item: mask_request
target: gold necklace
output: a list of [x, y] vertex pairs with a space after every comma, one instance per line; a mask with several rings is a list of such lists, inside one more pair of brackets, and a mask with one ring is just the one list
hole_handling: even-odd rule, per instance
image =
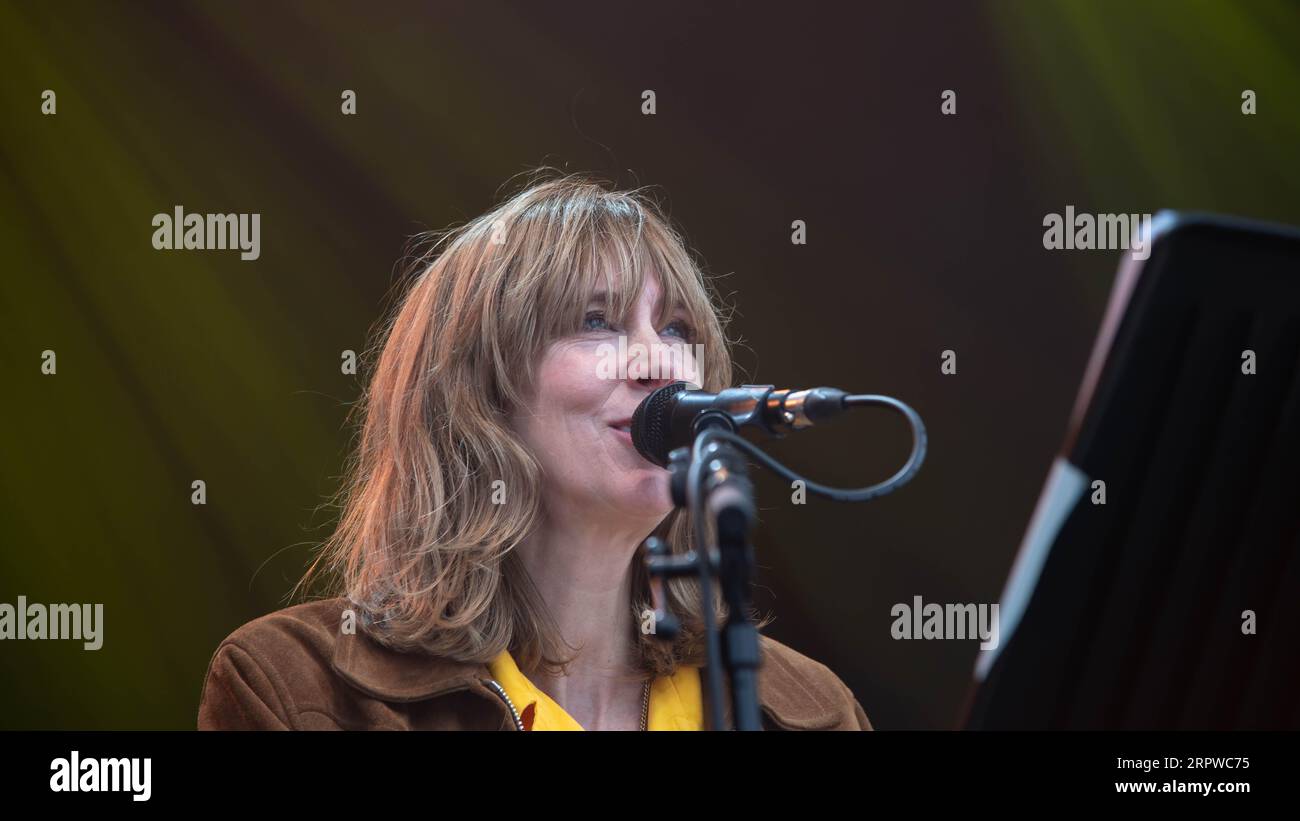
[[640, 731], [648, 731], [648, 718], [651, 684], [648, 679], [645, 683], [643, 691], [642, 710]]

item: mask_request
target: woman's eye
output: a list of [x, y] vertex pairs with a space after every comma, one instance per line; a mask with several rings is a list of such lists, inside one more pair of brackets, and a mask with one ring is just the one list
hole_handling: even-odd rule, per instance
[[690, 338], [692, 332], [690, 326], [682, 320], [675, 320], [664, 327], [664, 333], [678, 337], [681, 339], [686, 340]]
[[586, 314], [583, 325], [585, 331], [592, 331], [609, 330], [610, 327], [603, 313], [598, 311], [594, 311]]

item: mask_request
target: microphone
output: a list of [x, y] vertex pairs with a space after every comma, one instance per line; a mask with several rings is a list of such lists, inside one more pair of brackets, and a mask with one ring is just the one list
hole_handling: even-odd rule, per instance
[[658, 389], [645, 398], [634, 411], [631, 432], [634, 446], [645, 459], [662, 467], [667, 467], [669, 453], [676, 448], [688, 445], [703, 428], [710, 424], [721, 424], [729, 429], [757, 427], [774, 436], [781, 436], [791, 430], [802, 429], [842, 412], [845, 408], [846, 391], [825, 387], [794, 391], [787, 389], [777, 390], [771, 385], [744, 385], [714, 394], [701, 390], [692, 390], [686, 382], [677, 381]]

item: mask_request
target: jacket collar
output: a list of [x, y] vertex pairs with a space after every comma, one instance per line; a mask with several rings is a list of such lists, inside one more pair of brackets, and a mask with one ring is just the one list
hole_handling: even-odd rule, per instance
[[[351, 635], [337, 635], [331, 667], [353, 687], [375, 698], [392, 702], [415, 702], [474, 687], [492, 677], [485, 663], [464, 662], [412, 652], [402, 652], [385, 647], [359, 631]], [[807, 679], [798, 675], [792, 663], [797, 656], [793, 650], [766, 636], [759, 635], [763, 661], [759, 672], [758, 695], [761, 709], [778, 725], [786, 729], [803, 730], [825, 729], [835, 724], [838, 717], [836, 707], [825, 694], [808, 685]], [[729, 723], [731, 715], [730, 703], [724, 706], [725, 720]], [[708, 685], [704, 678], [702, 690], [707, 703]]]

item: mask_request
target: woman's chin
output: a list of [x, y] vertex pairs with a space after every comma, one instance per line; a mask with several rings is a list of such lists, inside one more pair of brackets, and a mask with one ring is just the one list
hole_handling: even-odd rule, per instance
[[626, 477], [627, 483], [621, 490], [619, 507], [628, 511], [629, 517], [646, 520], [660, 520], [669, 513], [672, 507], [666, 471], [657, 470], [638, 471], [636, 475]]

